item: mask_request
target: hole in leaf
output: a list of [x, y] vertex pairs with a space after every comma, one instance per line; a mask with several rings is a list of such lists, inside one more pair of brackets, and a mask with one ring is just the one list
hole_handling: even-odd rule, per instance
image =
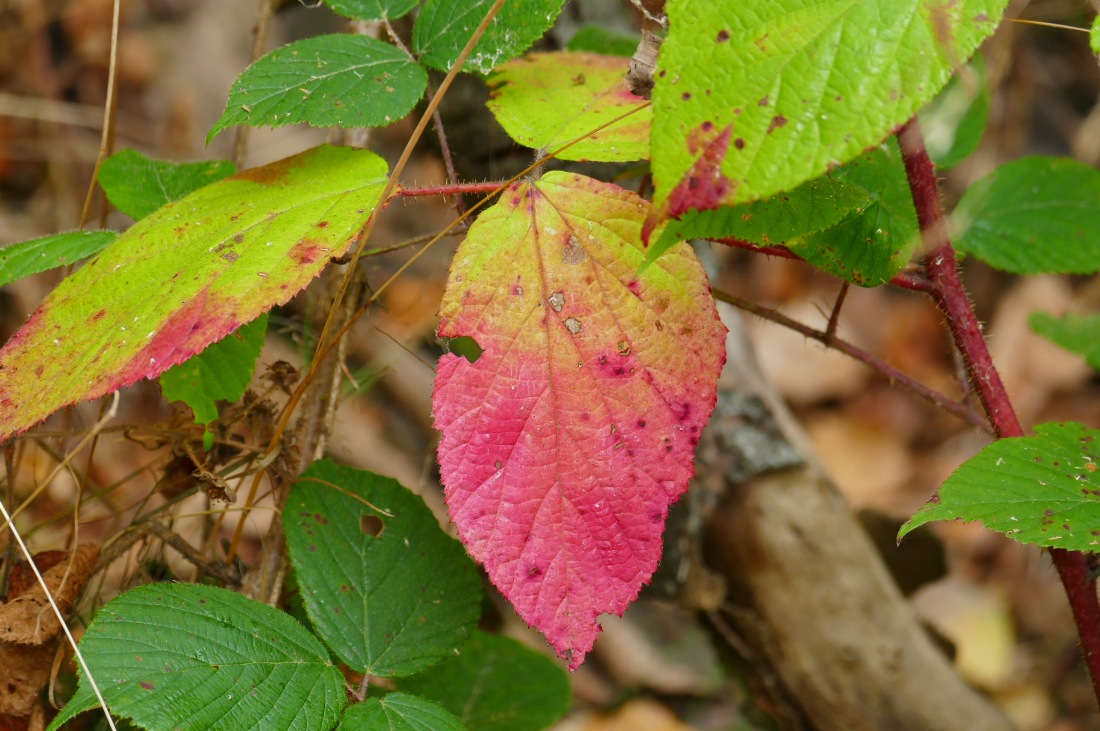
[[462, 357], [466, 359], [471, 363], [476, 363], [484, 351], [475, 339], [469, 336], [460, 336], [448, 339], [444, 343], [444, 347], [446, 351]]
[[361, 517], [360, 524], [362, 532], [375, 538], [379, 537], [384, 531], [385, 525], [381, 519], [374, 515], [365, 514]]

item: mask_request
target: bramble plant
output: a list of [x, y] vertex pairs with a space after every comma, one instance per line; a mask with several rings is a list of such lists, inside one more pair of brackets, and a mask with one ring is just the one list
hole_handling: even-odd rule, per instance
[[[959, 469], [900, 533], [936, 519], [978, 520], [1016, 540], [1049, 547], [1070, 599], [1094, 684], [1100, 691], [1100, 608], [1087, 558], [1100, 536], [1099, 431], [1077, 423], [1043, 424], [1026, 437], [997, 375], [957, 270], [957, 252], [1017, 274], [1100, 271], [1100, 172], [1068, 159], [1030, 157], [1001, 166], [968, 190], [948, 220], [941, 207], [934, 164], [949, 168], [975, 150], [989, 109], [977, 47], [996, 30], [1007, 1], [810, 3], [792, 0], [671, 0], [650, 102], [626, 88], [630, 58], [591, 51], [613, 41], [589, 34], [577, 49], [520, 56], [556, 22], [561, 0], [328, 0], [331, 9], [354, 20], [383, 22], [394, 43], [359, 35], [326, 35], [291, 43], [259, 59], [241, 75], [208, 139], [234, 126], [382, 127], [403, 119], [426, 96], [430, 70], [447, 73], [395, 169], [369, 150], [325, 145], [255, 169], [237, 171], [228, 161], [176, 165], [124, 150], [103, 161], [97, 178], [111, 204], [137, 221], [125, 232], [81, 231], [15, 244], [0, 252], [0, 284], [83, 259], [0, 351], [0, 440], [9, 439], [67, 405], [108, 395], [143, 378], [159, 378], [166, 398], [185, 402], [206, 429], [200, 450], [271, 481], [301, 602], [287, 613], [224, 588], [195, 584], [152, 584], [128, 591], [101, 608], [84, 635], [81, 686], [50, 728], [100, 704], [143, 728], [278, 728], [539, 729], [569, 709], [568, 681], [553, 663], [508, 639], [477, 631], [482, 590], [472, 556], [516, 611], [575, 670], [597, 641], [599, 614], [623, 612], [657, 569], [668, 508], [687, 490], [701, 433], [713, 409], [726, 350], [715, 298], [775, 320], [782, 316], [711, 287], [687, 239], [703, 239], [801, 260], [859, 287], [895, 286], [926, 293], [940, 308], [986, 416], [891, 371], [918, 394], [999, 438]], [[392, 480], [295, 453], [285, 437], [292, 416], [351, 321], [371, 308], [380, 289], [337, 320], [375, 222], [395, 197], [489, 192], [454, 257], [439, 311], [438, 337], [446, 343], [473, 339], [479, 355], [443, 354], [432, 394], [440, 473], [461, 546], [442, 532], [421, 500]], [[351, 261], [308, 370], [252, 459], [229, 453], [217, 441], [218, 404], [244, 396], [263, 342], [268, 310], [289, 300], [341, 256]], [[487, 74], [491, 112], [515, 141], [534, 150], [532, 168], [514, 180], [406, 190], [395, 182], [442, 94], [458, 72]], [[653, 200], [610, 182], [540, 167], [548, 160], [649, 163]], [[1033, 328], [1096, 366], [1100, 318], [1035, 315]], [[410, 39], [400, 39], [389, 23], [416, 10]], [[833, 332], [802, 332], [852, 352]], [[978, 91], [951, 80], [965, 66]], [[930, 122], [926, 147], [917, 113]], [[363, 679], [348, 692], [344, 675]]]

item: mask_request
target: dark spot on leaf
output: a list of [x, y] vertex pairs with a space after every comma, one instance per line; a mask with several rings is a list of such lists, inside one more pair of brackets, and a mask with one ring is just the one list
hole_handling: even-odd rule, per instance
[[714, 129], [714, 125], [712, 121], [707, 120], [702, 123], [701, 128], [703, 131], [708, 132], [712, 131]]
[[330, 221], [319, 221], [315, 226], [315, 227], [320, 228], [326, 228], [330, 225]]
[[681, 96], [681, 97], [683, 101], [687, 101], [691, 99], [692, 95], [690, 92], [684, 92]]
[[761, 107], [765, 107], [769, 105], [769, 97], [770, 96], [766, 95], [760, 99], [757, 104]]
[[669, 405], [673, 416], [677, 421], [682, 423], [690, 417], [692, 410], [691, 404], [687, 402], [674, 402]]
[[645, 428], [646, 426], [646, 421], [643, 419], [639, 419], [637, 422], [637, 426], [640, 428]]
[[155, 688], [154, 684], [146, 681], [140, 681], [139, 684], [141, 688], [151, 691]]
[[533, 565], [528, 567], [527, 572], [527, 576], [532, 579], [539, 577], [542, 573], [541, 569]]
[[245, 238], [244, 233], [237, 233], [232, 238], [235, 243], [240, 244], [244, 242]]
[[718, 32], [716, 39], [717, 42], [722, 43], [728, 41], [730, 37], [730, 34], [728, 30], [723, 29]]
[[745, 147], [745, 142], [743, 138], [737, 138], [734, 142], [734, 146], [739, 150], [743, 150]]
[[366, 514], [360, 517], [360, 527], [362, 532], [367, 535], [377, 538], [383, 533], [385, 526], [382, 520], [374, 515]]
[[784, 126], [788, 123], [788, 119], [782, 115], [776, 115], [772, 119], [766, 134], [770, 134], [775, 130]]

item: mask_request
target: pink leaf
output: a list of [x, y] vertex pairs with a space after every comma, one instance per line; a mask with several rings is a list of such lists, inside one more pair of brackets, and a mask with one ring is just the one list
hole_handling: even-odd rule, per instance
[[650, 206], [641, 198], [616, 186], [566, 173], [549, 173], [538, 182], [513, 185], [478, 221], [456, 253], [441, 308], [439, 337], [472, 336], [485, 351], [474, 363], [450, 353], [441, 357], [434, 394], [435, 420], [442, 433], [439, 456], [448, 505], [463, 542], [523, 619], [540, 629], [573, 669], [580, 665], [599, 632], [598, 614], [621, 614], [654, 572], [661, 553], [661, 537], [669, 506], [683, 493], [693, 472], [693, 450], [715, 402], [717, 377], [724, 361], [724, 334], [703, 272], [691, 249], [681, 243], [644, 271], [640, 232]]

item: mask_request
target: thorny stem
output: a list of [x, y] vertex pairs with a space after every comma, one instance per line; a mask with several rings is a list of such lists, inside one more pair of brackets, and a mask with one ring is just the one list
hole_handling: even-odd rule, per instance
[[934, 406], [943, 409], [975, 427], [987, 431], [991, 430], [988, 423], [966, 405], [955, 401], [900, 371], [884, 360], [830, 333], [813, 328], [795, 320], [773, 309], [716, 289], [711, 291], [715, 299], [725, 302], [757, 316], [788, 328], [849, 356], [886, 376], [892, 381], [908, 388]]
[[[928, 156], [917, 120], [913, 117], [897, 133], [919, 222], [929, 253], [925, 260], [926, 271], [934, 286], [929, 294], [943, 313], [977, 394], [987, 413], [994, 432], [999, 437], [1020, 437], [1024, 433], [1001, 380], [994, 366], [974, 310], [961, 281], [956, 260], [948, 236], [933, 165]], [[1100, 702], [1100, 610], [1095, 581], [1091, 576], [1085, 555], [1080, 552], [1051, 548], [1051, 556], [1065, 589], [1077, 627], [1085, 661], [1093, 683], [1094, 694]]]
[[457, 196], [467, 194], [492, 194], [508, 184], [508, 180], [503, 182], [465, 183], [411, 188], [400, 188], [397, 192], [399, 196], [406, 197], [451, 196]]
[[[762, 246], [742, 239], [732, 238], [718, 238], [712, 240], [732, 247], [766, 255], [797, 261], [805, 261], [799, 255], [790, 249], [782, 246]], [[936, 286], [919, 271], [902, 270], [887, 283], [902, 289], [928, 293]]]

